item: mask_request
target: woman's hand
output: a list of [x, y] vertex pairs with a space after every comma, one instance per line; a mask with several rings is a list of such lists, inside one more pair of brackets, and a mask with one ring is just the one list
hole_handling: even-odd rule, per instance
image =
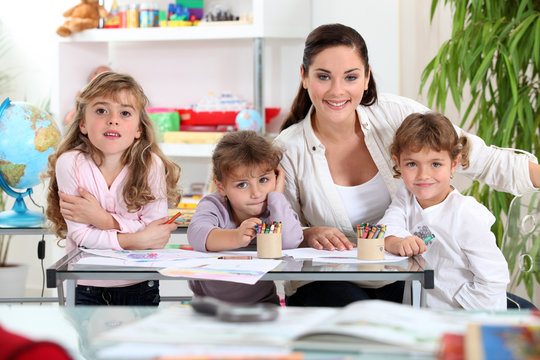
[[402, 238], [394, 236], [389, 236], [385, 238], [385, 250], [393, 254], [401, 256], [406, 256], [408, 257], [424, 253], [427, 249], [427, 247], [423, 240], [416, 236], [409, 236], [405, 238]]
[[540, 188], [540, 165], [535, 163], [529, 162], [529, 171], [530, 177], [534, 187], [539, 188]]
[[58, 192], [60, 200], [60, 211], [65, 220], [94, 226], [102, 230], [110, 230], [116, 228], [116, 222], [112, 216], [107, 211], [102, 208], [100, 204], [94, 196], [83, 188], [79, 187], [78, 189], [80, 196], [72, 195], [61, 192]]
[[276, 179], [276, 186], [275, 191], [283, 194], [285, 189], [285, 170], [280, 166], [279, 166], [275, 169]]
[[337, 228], [331, 227], [323, 227], [319, 226], [317, 227], [311, 227], [304, 230], [304, 242], [310, 247], [320, 250], [324, 249], [332, 251], [337, 249], [339, 251], [348, 250], [353, 249], [355, 245], [349, 241], [349, 239], [341, 232]]
[[248, 246], [253, 238], [257, 235], [255, 228], [255, 226], [260, 224], [263, 222], [257, 218], [250, 218], [243, 221], [237, 229], [236, 240], [237, 245], [236, 248], [239, 248]]

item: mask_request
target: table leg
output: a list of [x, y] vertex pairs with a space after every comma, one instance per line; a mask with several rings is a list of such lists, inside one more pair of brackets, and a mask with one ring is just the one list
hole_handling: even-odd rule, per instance
[[57, 289], [59, 305], [62, 306], [64, 306], [65, 305], [64, 300], [64, 295], [63, 282], [58, 282], [57, 285]]
[[75, 306], [75, 294], [76, 280], [66, 280], [66, 306]]
[[413, 280], [411, 283], [412, 297], [412, 306], [415, 308], [420, 308], [421, 304], [422, 289], [421, 288], [421, 282], [417, 280]]

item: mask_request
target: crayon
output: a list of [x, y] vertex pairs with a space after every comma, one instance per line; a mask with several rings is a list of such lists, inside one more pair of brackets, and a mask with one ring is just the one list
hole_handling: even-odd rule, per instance
[[378, 238], [379, 235], [382, 228], [382, 226], [381, 225], [377, 225], [376, 227], [376, 231], [374, 235], [373, 236], [374, 239]]
[[372, 239], [373, 238], [375, 233], [377, 229], [377, 226], [375, 225], [373, 225], [370, 230], [370, 231], [368, 235], [368, 239]]
[[385, 233], [386, 229], [386, 227], [387, 226], [383, 225], [381, 226], [381, 230], [378, 236], [378, 238], [384, 238]]
[[172, 217], [168, 220], [167, 220], [166, 224], [170, 224], [177, 218], [181, 215], [181, 212], [176, 213], [173, 217]]
[[431, 239], [435, 238], [435, 236], [436, 235], [432, 234], [424, 239], [423, 240], [425, 244], [428, 244]]
[[364, 232], [362, 238], [366, 239], [369, 233], [370, 229], [369, 223], [366, 223]]

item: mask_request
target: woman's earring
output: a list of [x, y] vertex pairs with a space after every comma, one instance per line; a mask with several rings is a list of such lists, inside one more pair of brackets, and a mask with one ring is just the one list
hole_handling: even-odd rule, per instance
[[453, 173], [451, 173], [450, 178], [450, 179], [454, 179], [454, 177]]

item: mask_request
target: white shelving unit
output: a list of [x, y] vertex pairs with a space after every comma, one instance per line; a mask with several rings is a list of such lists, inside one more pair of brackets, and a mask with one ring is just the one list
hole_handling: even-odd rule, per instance
[[[94, 29], [75, 34], [68, 38], [60, 38], [57, 44], [58, 66], [54, 75], [56, 81], [51, 107], [60, 122], [73, 107], [76, 94], [87, 83], [89, 74], [99, 65], [107, 65], [116, 71], [130, 73], [143, 87], [153, 107], [183, 107], [197, 102], [210, 91], [221, 91], [228, 90], [253, 103], [254, 107], [264, 116], [264, 105], [284, 107], [289, 105], [298, 85], [298, 78], [292, 78], [291, 74], [297, 74], [304, 40], [311, 29], [311, 0], [235, 0], [234, 6], [242, 5], [253, 13], [253, 23], [248, 25], [206, 26], [158, 28], [112, 29]], [[207, 161], [213, 151], [213, 145], [203, 144], [162, 144], [163, 151], [169, 156], [194, 161]], [[208, 180], [199, 178], [194, 183]], [[280, 65], [288, 61], [293, 64]]]
[[160, 146], [161, 149], [167, 156], [174, 157], [205, 158], [210, 158], [214, 149], [215, 144], [193, 144], [171, 143], [161, 143]]

